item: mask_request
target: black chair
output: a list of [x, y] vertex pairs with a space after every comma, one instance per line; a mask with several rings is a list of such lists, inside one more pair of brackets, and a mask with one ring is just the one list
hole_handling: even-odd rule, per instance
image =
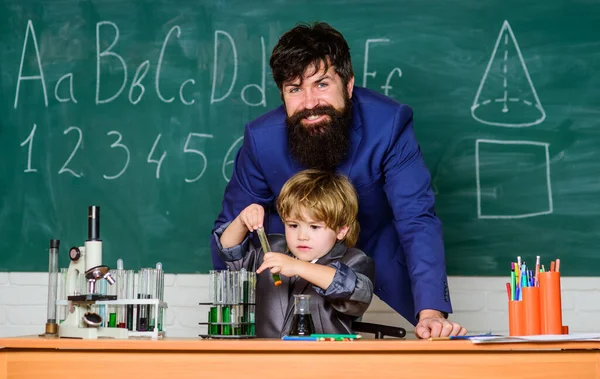
[[404, 338], [406, 335], [406, 331], [404, 328], [363, 322], [354, 321], [352, 324], [353, 331], [358, 332], [373, 334], [375, 335], [375, 339], [382, 339], [386, 336], [398, 338]]

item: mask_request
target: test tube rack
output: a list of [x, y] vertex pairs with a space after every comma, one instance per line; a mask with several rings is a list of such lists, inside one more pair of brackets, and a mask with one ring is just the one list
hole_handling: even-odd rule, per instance
[[[206, 306], [210, 306], [209, 315], [209, 321], [205, 322], [199, 322], [199, 325], [207, 325], [207, 334], [198, 335], [203, 338], [226, 339], [241, 339], [256, 338], [255, 333], [255, 322], [253, 317], [247, 321], [240, 318], [245, 314], [244, 307], [254, 307], [255, 303], [243, 302], [245, 303], [227, 304], [199, 303], [199, 305]], [[222, 321], [211, 321], [211, 319], [217, 319]]]
[[[94, 301], [94, 305], [123, 305], [121, 306], [130, 305], [153, 305], [154, 320], [159, 320], [159, 315], [162, 309], [162, 314], [163, 326], [166, 319], [166, 310], [168, 307], [167, 303], [156, 298], [154, 299], [129, 299], [107, 300]], [[149, 337], [154, 340], [165, 336], [165, 331], [159, 329], [158, 322], [155, 322], [153, 330], [147, 331], [137, 331], [134, 326], [134, 330], [128, 330], [128, 337]], [[69, 306], [69, 300], [57, 300], [57, 306]], [[133, 319], [136, 320], [135, 314]]]
[[237, 271], [225, 270], [221, 271], [213, 270], [209, 271], [209, 294], [210, 302], [202, 302], [198, 305], [210, 307], [208, 313], [208, 321], [198, 323], [207, 326], [207, 333], [198, 336], [205, 338], [226, 339], [240, 339], [255, 338], [255, 301], [256, 273], [243, 270]]

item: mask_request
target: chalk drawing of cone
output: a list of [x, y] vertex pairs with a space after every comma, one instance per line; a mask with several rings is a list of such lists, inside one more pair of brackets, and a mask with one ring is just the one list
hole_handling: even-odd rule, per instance
[[492, 54], [481, 81], [471, 109], [472, 118], [484, 124], [513, 128], [529, 127], [539, 124], [544, 121], [546, 115], [535, 89], [515, 36], [508, 22], [505, 19], [499, 34]]

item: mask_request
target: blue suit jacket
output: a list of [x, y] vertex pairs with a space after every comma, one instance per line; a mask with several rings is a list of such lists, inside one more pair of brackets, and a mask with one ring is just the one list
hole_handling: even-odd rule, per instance
[[[348, 157], [336, 170], [349, 177], [356, 189], [359, 199], [358, 219], [361, 230], [357, 247], [372, 257], [375, 263], [375, 294], [412, 323], [416, 323], [416, 315], [423, 309], [434, 309], [450, 313], [451, 307], [447, 282], [441, 224], [434, 211], [434, 197], [430, 184], [430, 175], [426, 167], [413, 131], [413, 113], [411, 108], [367, 89], [355, 87], [353, 93], [353, 123], [351, 133], [351, 147]], [[237, 154], [232, 177], [226, 188], [221, 212], [215, 223], [215, 228], [233, 219], [250, 203], [259, 203], [265, 207], [265, 227], [269, 233], [284, 233], [283, 225], [276, 211], [275, 201], [284, 183], [297, 172], [303, 169], [288, 153], [285, 107], [280, 106], [248, 124], [245, 129], [244, 142]], [[214, 266], [218, 269], [225, 267], [213, 243], [212, 252]]]

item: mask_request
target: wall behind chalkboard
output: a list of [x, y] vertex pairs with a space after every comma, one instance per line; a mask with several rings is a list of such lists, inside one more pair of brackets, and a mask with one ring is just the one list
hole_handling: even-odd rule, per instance
[[46, 271], [48, 239], [61, 239], [61, 266], [67, 266], [66, 248], [83, 243], [87, 235], [87, 207], [94, 204], [101, 207], [101, 236], [104, 242], [104, 262], [112, 266], [120, 256], [131, 269], [162, 262], [167, 272], [205, 272], [211, 268], [209, 238], [246, 122], [281, 104], [268, 65], [270, 53], [280, 35], [300, 21], [325, 20], [344, 33], [351, 47], [357, 85], [369, 87], [415, 108], [415, 130], [432, 176], [438, 213], [443, 222], [449, 275], [508, 275], [509, 262], [519, 255], [530, 261], [538, 253], [547, 261], [560, 257], [565, 275], [595, 275], [600, 269], [600, 4], [587, 1], [369, 1], [148, 1], [0, 0], [0, 271]]

